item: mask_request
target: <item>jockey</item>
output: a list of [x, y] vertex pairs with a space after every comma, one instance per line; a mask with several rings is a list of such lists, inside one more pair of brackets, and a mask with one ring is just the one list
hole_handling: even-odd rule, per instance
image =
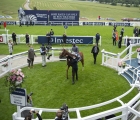
[[76, 45], [73, 41], [72, 46], [72, 50], [71, 48], [72, 54], [73, 54], [77, 56], [78, 57], [78, 61], [82, 60], [81, 59], [79, 52], [79, 49], [77, 45], [76, 47]]

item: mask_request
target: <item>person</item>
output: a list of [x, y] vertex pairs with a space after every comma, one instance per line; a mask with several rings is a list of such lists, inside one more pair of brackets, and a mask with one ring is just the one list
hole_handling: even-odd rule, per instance
[[118, 48], [121, 48], [122, 39], [122, 35], [119, 36]]
[[124, 33], [124, 29], [123, 26], [120, 33], [123, 38]]
[[66, 43], [66, 39], [67, 37], [65, 33], [63, 35], [63, 43], [64, 47]]
[[[127, 48], [130, 44], [130, 40], [131, 39], [127, 38]], [[129, 48], [127, 51], [127, 55], [129, 52]]]
[[96, 41], [97, 47], [100, 39], [100, 34], [98, 32], [96, 35]]
[[50, 44], [51, 36], [49, 32], [46, 34], [46, 35], [48, 43], [49, 46]]
[[72, 46], [72, 50], [71, 48], [72, 54], [74, 54], [78, 57], [78, 61], [82, 60], [81, 59], [79, 52], [79, 49], [77, 45], [76, 47], [76, 45], [73, 41]]
[[116, 47], [116, 35], [114, 31], [112, 35], [113, 43], [113, 47], [115, 45]]
[[20, 27], [22, 27], [22, 23], [20, 19], [19, 26]]
[[17, 45], [16, 39], [16, 35], [14, 31], [12, 34], [13, 44], [16, 44]]
[[137, 30], [136, 26], [133, 30], [133, 37], [137, 37], [135, 36], [136, 34], [136, 28]]
[[26, 44], [29, 45], [29, 34], [27, 32], [25, 36], [26, 42]]
[[49, 53], [49, 51], [52, 47], [48, 45], [46, 47], [46, 55], [48, 55], [47, 59], [50, 60], [50, 58], [52, 55], [53, 54]]
[[24, 120], [32, 120], [32, 116], [35, 112], [36, 116], [37, 114], [38, 120], [42, 120], [42, 118], [38, 112], [36, 111], [31, 111], [27, 114], [29, 115], [26, 115]]
[[13, 49], [13, 42], [12, 44], [11, 40], [9, 40], [8, 45], [10, 55], [12, 55]]
[[114, 32], [115, 30], [116, 32], [117, 24], [114, 24], [113, 28], [114, 26], [113, 30], [114, 28]]
[[40, 46], [40, 51], [42, 58], [42, 67], [45, 67], [46, 65], [46, 49], [43, 43], [41, 47]]
[[28, 28], [28, 21], [26, 21], [26, 24]]
[[95, 44], [92, 49], [91, 52], [93, 55], [94, 60], [94, 64], [96, 64], [96, 59], [99, 52], [99, 46], [98, 48], [97, 44]]
[[75, 79], [74, 78], [76, 74], [76, 80], [78, 80], [78, 73], [77, 75], [78, 69], [78, 63], [77, 65], [78, 61], [78, 58], [75, 56], [74, 55], [71, 61], [72, 69], [72, 84], [76, 83], [75, 82]]
[[36, 57], [36, 55], [32, 46], [30, 46], [30, 49], [28, 51], [28, 60], [29, 58], [28, 66], [29, 70], [31, 65], [32, 68], [33, 67], [34, 57], [35, 55]]
[[119, 39], [118, 32], [119, 31], [115, 30], [116, 37], [116, 41], [120, 40]]
[[62, 113], [63, 111], [59, 109], [56, 113], [56, 115], [55, 120], [63, 120], [62, 117]]
[[[21, 106], [20, 108], [27, 107], [33, 107], [33, 101], [31, 96], [33, 93], [32, 92], [28, 95], [27, 96], [27, 102], [25, 106]], [[31, 110], [23, 110], [25, 111], [21, 112], [21, 117], [24, 117], [28, 115], [30, 111]], [[32, 115], [31, 118], [33, 117]]]
[[54, 34], [54, 33], [53, 29], [51, 29], [50, 34], [52, 37]]

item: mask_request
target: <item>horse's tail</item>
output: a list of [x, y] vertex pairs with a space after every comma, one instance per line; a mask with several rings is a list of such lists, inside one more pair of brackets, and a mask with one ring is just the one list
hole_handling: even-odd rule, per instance
[[84, 57], [83, 52], [80, 52], [81, 59], [82, 67], [84, 67]]

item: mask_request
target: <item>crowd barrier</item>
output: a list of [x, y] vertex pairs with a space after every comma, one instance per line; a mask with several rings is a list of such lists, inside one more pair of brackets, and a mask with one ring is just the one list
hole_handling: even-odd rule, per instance
[[[95, 36], [67, 36], [66, 43], [67, 44], [72, 44], [73, 42], [77, 44], [91, 44], [96, 43], [95, 38]], [[46, 36], [40, 35], [30, 35], [30, 44], [35, 44], [40, 43], [38, 44], [47, 43], [47, 40]], [[63, 43], [63, 41], [62, 36], [58, 35], [54, 36], [52, 36], [51, 39], [50, 43], [55, 44], [59, 44]], [[2, 34], [1, 36], [0, 34], [0, 39], [1, 39], [0, 43], [4, 43], [7, 44], [8, 42], [8, 40], [12, 40], [12, 35], [10, 34]], [[18, 33], [16, 37], [17, 38], [17, 42], [18, 44], [22, 43], [26, 44], [25, 35], [21, 34], [19, 35]], [[101, 46], [102, 37], [100, 35], [99, 45]]]
[[[116, 22], [118, 21], [104, 21], [106, 22], [102, 21], [78, 21], [80, 22], [70, 21], [71, 22], [67, 21], [48, 21], [50, 22], [44, 21], [35, 21], [31, 24], [34, 25], [42, 25], [57, 26], [55, 25], [63, 26], [67, 24], [69, 26], [83, 26], [87, 25], [92, 26], [115, 26], [113, 25], [122, 26], [127, 26], [129, 27], [140, 26], [140, 22], [134, 22], [120, 21]], [[8, 25], [19, 25], [19, 21], [6, 21], [7, 26]], [[26, 22], [23, 22], [22, 25], [26, 25]], [[5, 21], [1, 21], [2, 26]], [[30, 23], [29, 24], [30, 26]]]
[[[139, 108], [140, 102], [140, 93], [139, 93], [133, 98], [129, 101], [130, 102], [125, 103], [121, 100], [130, 93], [132, 92], [135, 87], [140, 87], [140, 84], [138, 83], [134, 83], [136, 84], [131, 84], [132, 87], [125, 93], [115, 98], [105, 102], [99, 104], [88, 106], [76, 108], [69, 108], [69, 113], [74, 112], [76, 113], [76, 118], [72, 118], [69, 114], [69, 120], [94, 120], [102, 118], [104, 118], [107, 116], [114, 115], [115, 113], [115, 116], [109, 120], [115, 120], [119, 119], [126, 120], [131, 120], [130, 117], [131, 115], [133, 119], [134, 120], [135, 120], [138, 118], [140, 118]], [[6, 73], [12, 69], [19, 68], [21, 68], [27, 66], [27, 65], [26, 61], [24, 64], [21, 60], [21, 59], [25, 58], [25, 62], [27, 58], [27, 52], [28, 51], [17, 54], [8, 56], [4, 58], [0, 59], [0, 65], [5, 64], [3, 63], [8, 62], [8, 69], [0, 75], [1, 77], [6, 74]], [[14, 120], [24, 120], [23, 116], [22, 118], [21, 116], [21, 112], [25, 110], [29, 110], [33, 109], [39, 111], [40, 116], [43, 113], [47, 112], [47, 114], [54, 112], [55, 114], [58, 109], [43, 108], [29, 107], [25, 107], [21, 109], [19, 108], [21, 107], [17, 106], [17, 112], [13, 113], [12, 118]], [[119, 104], [119, 106], [115, 108], [111, 109], [101, 112], [93, 114], [88, 116], [82, 117], [81, 112], [83, 111], [87, 111], [91, 109], [93, 110], [97, 108], [101, 107], [114, 103], [114, 102], [118, 102]], [[51, 52], [52, 52], [53, 56], [55, 56], [55, 50], [62, 50], [59, 48], [53, 48]], [[40, 50], [35, 50], [36, 54], [40, 54], [39, 51]], [[54, 118], [49, 118], [48, 120], [55, 120], [54, 119]], [[14, 66], [14, 62], [16, 62], [16, 64], [15, 65], [17, 66]], [[37, 118], [33, 119], [31, 120], [37, 120], [35, 119]], [[38, 61], [38, 63], [40, 62], [42, 61]], [[116, 56], [115, 53], [114, 56]], [[22, 62], [22, 64], [19, 63]], [[15, 61], [19, 61], [17, 62]]]

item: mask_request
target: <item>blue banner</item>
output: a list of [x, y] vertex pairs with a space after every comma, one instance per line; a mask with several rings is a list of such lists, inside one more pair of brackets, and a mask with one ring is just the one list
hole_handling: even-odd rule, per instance
[[70, 11], [62, 10], [50, 10], [49, 13], [49, 21], [79, 21], [79, 11], [72, 11], [68, 10]]
[[[77, 44], [93, 44], [93, 37], [91, 37], [85, 36], [87, 37], [81, 36], [69, 36], [68, 38], [67, 36], [66, 43], [68, 44], [72, 44], [74, 42]], [[63, 37], [59, 36], [53, 36], [52, 35], [51, 40], [52, 45], [54, 43], [55, 44], [59, 44], [63, 43]], [[46, 36], [38, 36], [38, 43], [41, 44], [48, 43], [48, 40]]]

